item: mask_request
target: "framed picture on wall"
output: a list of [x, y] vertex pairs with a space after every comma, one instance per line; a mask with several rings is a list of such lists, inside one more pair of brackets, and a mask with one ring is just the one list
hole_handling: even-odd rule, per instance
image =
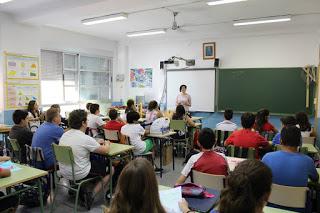
[[203, 60], [211, 60], [216, 58], [216, 43], [214, 42], [210, 42], [208, 43], [203, 43]]

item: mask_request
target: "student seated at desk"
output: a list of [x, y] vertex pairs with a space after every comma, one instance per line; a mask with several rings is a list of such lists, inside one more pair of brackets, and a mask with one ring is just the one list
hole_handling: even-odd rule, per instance
[[[218, 204], [218, 210], [213, 210], [209, 213], [263, 213], [263, 209], [267, 203], [271, 192], [272, 178], [272, 174], [269, 168], [261, 162], [257, 160], [247, 160], [240, 163], [231, 174], [227, 177], [226, 184], [226, 188], [222, 190], [219, 203]], [[180, 208], [183, 213], [195, 213], [195, 211], [191, 211], [188, 207], [188, 203], [183, 199], [179, 204]]]
[[24, 110], [15, 110], [12, 116], [12, 118], [15, 124], [11, 129], [9, 135], [10, 139], [16, 139], [21, 149], [21, 163], [26, 163], [26, 150], [25, 146], [26, 144], [30, 146], [32, 142], [33, 133], [30, 130], [28, 126], [28, 112]]
[[125, 110], [125, 114], [127, 114], [129, 112], [133, 111], [137, 111], [136, 106], [135, 108], [135, 103], [133, 99], [129, 99], [127, 102], [127, 106]]
[[256, 152], [256, 157], [259, 158], [258, 149], [261, 147], [268, 147], [269, 145], [268, 141], [267, 140], [252, 129], [254, 125], [255, 121], [255, 116], [251, 113], [246, 112], [248, 113], [244, 113], [241, 117], [241, 123], [243, 127], [243, 129], [235, 131], [229, 136], [225, 142], [225, 146], [232, 145], [239, 147], [248, 148], [255, 148]]
[[31, 100], [30, 102], [29, 100], [27, 111], [28, 109], [28, 116], [29, 126], [34, 133], [37, 130], [32, 128], [38, 128], [40, 126], [41, 118], [40, 120], [41, 115], [39, 110], [39, 106], [37, 102], [35, 100]]
[[258, 112], [256, 118], [256, 123], [255, 121], [254, 129], [260, 133], [265, 132], [271, 132], [276, 133], [278, 132], [276, 128], [268, 121], [270, 112], [269, 111], [268, 109], [263, 109], [259, 111]]
[[[97, 154], [105, 155], [108, 153], [110, 146], [109, 140], [105, 142], [102, 138], [98, 142], [93, 138], [85, 134], [85, 131], [87, 127], [87, 113], [83, 110], [75, 110], [70, 113], [69, 118], [69, 125], [71, 129], [63, 134], [60, 140], [59, 145], [64, 146], [71, 146], [74, 158], [74, 172], [76, 180], [80, 180], [92, 177], [98, 176], [98, 175], [103, 177], [103, 183], [105, 187], [109, 180], [109, 170], [107, 172], [108, 162], [104, 161], [90, 161], [90, 152], [99, 153]], [[59, 163], [59, 168], [62, 175], [67, 179], [72, 180], [72, 170], [70, 166]], [[94, 197], [98, 192], [102, 190], [101, 182], [97, 182], [92, 192], [86, 192], [87, 199], [91, 202], [87, 205], [90, 207]]]
[[[19, 198], [16, 194], [16, 196], [11, 196], [7, 198], [0, 200], [0, 212], [16, 212], [16, 210], [19, 204]], [[11, 173], [9, 169], [4, 169], [0, 167], [0, 178], [5, 178], [11, 176]], [[2, 162], [10, 160], [10, 157], [4, 156], [0, 156], [0, 162]], [[6, 195], [1, 191], [0, 192], [0, 198], [4, 196]]]
[[[186, 113], [185, 109], [183, 105], [178, 105], [176, 108], [176, 112], [174, 114], [173, 113], [172, 120], [184, 120], [189, 127], [196, 127], [196, 125], [192, 120]], [[172, 138], [177, 139], [184, 139], [185, 137], [185, 133], [184, 131], [180, 131], [176, 133], [178, 134], [172, 136]]]
[[132, 111], [127, 114], [127, 124], [122, 127], [121, 130], [121, 134], [122, 134], [130, 138], [130, 144], [134, 146], [134, 154], [137, 155], [149, 152], [151, 151], [153, 147], [153, 143], [151, 139], [147, 139], [144, 141], [140, 138], [145, 135], [146, 135], [150, 132], [149, 131], [144, 129], [138, 122], [138, 121], [140, 117], [139, 113], [135, 112], [136, 111]]
[[296, 116], [297, 126], [300, 130], [301, 131], [301, 135], [302, 137], [306, 137], [315, 136], [315, 135], [314, 131], [309, 121], [308, 115], [304, 112], [299, 112], [295, 114], [297, 115]]
[[[296, 121], [295, 117], [291, 116], [288, 116], [280, 118], [282, 124], [282, 128], [289, 126], [294, 126], [296, 125]], [[281, 134], [280, 132], [276, 134], [272, 141], [273, 146], [274, 145], [278, 145], [280, 144]]]
[[61, 123], [61, 118], [59, 113], [57, 109], [55, 108], [49, 108], [51, 109], [47, 110], [46, 117], [46, 122], [42, 124], [34, 134], [31, 146], [34, 147], [39, 147], [42, 149], [44, 156], [44, 160], [45, 168], [41, 168], [44, 169], [49, 169], [53, 168], [54, 164], [54, 157], [52, 147], [51, 148], [52, 143], [54, 143], [58, 144], [59, 140], [65, 131], [58, 125]]
[[125, 124], [119, 116], [118, 118], [118, 114], [117, 110], [113, 109], [110, 109], [108, 114], [111, 120], [106, 123], [103, 127], [105, 129], [110, 130], [114, 130], [119, 131], [120, 143], [125, 144], [125, 139], [123, 135], [121, 133], [121, 129]]
[[160, 202], [158, 185], [155, 173], [150, 162], [143, 158], [137, 158], [132, 161], [125, 167], [120, 175], [116, 189], [114, 198], [109, 209], [104, 213], [127, 213], [131, 212], [148, 213], [167, 213], [163, 207]]
[[233, 132], [234, 131], [238, 128], [236, 124], [231, 121], [231, 120], [233, 117], [233, 110], [229, 109], [226, 109], [224, 113], [224, 116], [225, 120], [221, 122], [216, 125], [216, 130], [227, 131]]
[[308, 156], [298, 152], [298, 148], [301, 143], [301, 134], [299, 129], [295, 126], [286, 126], [281, 131], [281, 140], [282, 150], [266, 154], [261, 161], [264, 163], [272, 170], [273, 178], [273, 183], [281, 185], [289, 186], [302, 187], [306, 187], [308, 183], [308, 177], [313, 181], [317, 181], [319, 177], [314, 164], [313, 160]]
[[90, 115], [89, 113], [87, 118], [88, 122], [88, 127], [90, 128], [92, 135], [92, 137], [99, 137], [101, 138], [99, 134], [98, 128], [103, 128], [103, 125], [105, 125], [105, 123], [99, 115], [100, 115], [99, 104], [91, 104], [90, 109]]
[[[59, 125], [62, 125], [66, 127], [68, 126], [68, 120], [65, 118], [61, 116], [61, 120], [61, 124]], [[54, 104], [49, 108], [56, 108], [58, 111], [60, 115], [61, 115], [61, 109], [59, 104]]]
[[158, 118], [163, 116], [162, 115], [162, 114], [159, 108], [157, 101], [153, 100], [151, 101], [150, 101], [148, 105], [148, 109], [146, 113], [146, 119], [145, 123], [148, 124], [150, 124]]
[[215, 136], [213, 130], [208, 128], [205, 128], [200, 131], [198, 140], [200, 144], [201, 152], [192, 156], [188, 161], [181, 173], [181, 175], [175, 184], [181, 184], [185, 182], [190, 173], [192, 169], [200, 172], [205, 173], [216, 175], [223, 175], [228, 176], [228, 165], [226, 160], [224, 156], [212, 150], [215, 143]]

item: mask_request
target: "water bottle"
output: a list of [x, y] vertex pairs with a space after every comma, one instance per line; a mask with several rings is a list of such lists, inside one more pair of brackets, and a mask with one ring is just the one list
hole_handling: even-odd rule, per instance
[[164, 134], [164, 129], [165, 128], [161, 127], [161, 133]]

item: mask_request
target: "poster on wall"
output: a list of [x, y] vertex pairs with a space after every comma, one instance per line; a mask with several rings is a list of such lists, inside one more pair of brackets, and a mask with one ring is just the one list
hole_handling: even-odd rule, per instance
[[152, 68], [141, 68], [137, 69], [130, 69], [130, 84], [132, 88], [152, 88], [152, 75], [153, 71]]
[[26, 108], [30, 100], [40, 100], [40, 86], [37, 84], [18, 84], [8, 83], [6, 86], [6, 108], [9, 109]]
[[19, 79], [34, 80], [38, 80], [39, 78], [39, 62], [38, 57], [29, 56], [14, 54], [6, 53], [6, 71], [7, 79]]

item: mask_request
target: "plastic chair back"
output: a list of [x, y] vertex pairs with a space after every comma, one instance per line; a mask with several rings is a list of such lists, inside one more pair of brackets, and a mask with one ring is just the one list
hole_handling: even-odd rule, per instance
[[221, 191], [224, 187], [224, 182], [226, 177], [223, 175], [216, 175], [204, 173], [194, 170], [192, 170], [192, 182], [203, 186], [209, 188]]
[[107, 140], [113, 141], [117, 141], [121, 140], [119, 138], [119, 131], [115, 130], [110, 130], [104, 129], [104, 133], [106, 141]]
[[308, 187], [295, 187], [280, 185], [276, 184], [272, 184], [272, 191], [269, 200], [270, 203], [283, 206], [285, 207], [296, 208], [306, 208]]
[[187, 130], [187, 126], [185, 121], [183, 120], [171, 120], [170, 123], [170, 129], [176, 131], [181, 131], [186, 132]]

